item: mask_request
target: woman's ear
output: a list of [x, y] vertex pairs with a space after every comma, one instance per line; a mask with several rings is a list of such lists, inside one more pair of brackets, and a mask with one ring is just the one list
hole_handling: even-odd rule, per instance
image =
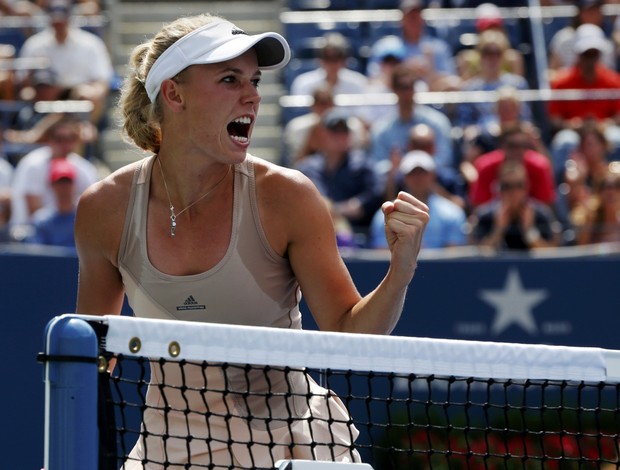
[[160, 88], [160, 92], [161, 98], [167, 105], [171, 110], [176, 111], [180, 111], [185, 108], [184, 97], [181, 91], [181, 87], [179, 83], [172, 79], [168, 79], [163, 81]]

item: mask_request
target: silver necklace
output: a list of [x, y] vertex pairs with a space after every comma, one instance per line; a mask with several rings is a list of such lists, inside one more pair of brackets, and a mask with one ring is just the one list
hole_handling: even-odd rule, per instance
[[171, 225], [171, 237], [174, 237], [176, 229], [177, 224], [176, 220], [180, 215], [205, 198], [217, 188], [226, 178], [230, 171], [231, 167], [229, 166], [227, 171], [223, 177], [210, 189], [206, 193], [196, 200], [177, 213], [175, 213], [174, 207], [172, 203], [170, 195], [166, 181], [163, 169], [159, 156], [158, 155], [157, 159], [168, 200], [169, 204]]

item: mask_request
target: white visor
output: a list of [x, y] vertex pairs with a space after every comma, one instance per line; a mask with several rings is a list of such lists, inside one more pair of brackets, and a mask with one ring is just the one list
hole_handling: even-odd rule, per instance
[[228, 21], [220, 19], [216, 19], [182, 37], [161, 54], [149, 71], [145, 83], [145, 87], [151, 102], [155, 102], [162, 82], [175, 76], [190, 65], [217, 63], [223, 62], [237, 57], [252, 48], [256, 51], [259, 69], [277, 69], [286, 65], [290, 59], [291, 53], [287, 41], [279, 34], [270, 32], [254, 35], [249, 35]]

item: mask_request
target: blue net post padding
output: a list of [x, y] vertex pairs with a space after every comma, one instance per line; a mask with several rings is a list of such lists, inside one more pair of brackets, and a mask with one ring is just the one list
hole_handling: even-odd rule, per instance
[[43, 358], [45, 365], [46, 420], [45, 425], [45, 470], [81, 470], [98, 468], [98, 450], [99, 440], [97, 423], [98, 357], [98, 343], [96, 334], [92, 327], [84, 320], [69, 316], [61, 316], [54, 319], [48, 323], [45, 333], [45, 351]]

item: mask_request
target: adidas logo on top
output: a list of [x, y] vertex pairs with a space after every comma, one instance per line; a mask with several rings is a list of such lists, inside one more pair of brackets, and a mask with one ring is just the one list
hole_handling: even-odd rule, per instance
[[185, 300], [182, 305], [177, 305], [176, 309], [177, 311], [196, 310], [205, 310], [207, 306], [199, 304], [198, 303], [193, 296], [194, 295], [189, 295]]

